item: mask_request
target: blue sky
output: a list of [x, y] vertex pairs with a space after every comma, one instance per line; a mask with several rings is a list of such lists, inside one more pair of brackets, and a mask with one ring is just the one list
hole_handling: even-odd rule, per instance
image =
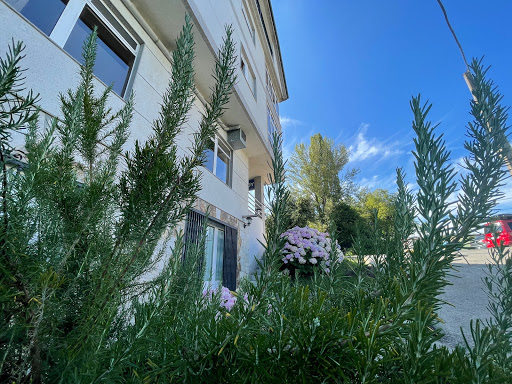
[[[283, 128], [285, 155], [289, 155], [299, 141], [309, 141], [309, 137], [317, 132], [351, 148], [351, 160], [347, 167], [361, 169], [356, 181], [370, 189], [381, 188], [395, 190], [395, 170], [399, 165], [407, 172], [409, 181], [413, 183], [413, 136], [409, 103], [411, 96], [421, 93], [423, 99], [434, 103], [429, 120], [441, 123], [438, 132], [443, 132], [454, 164], [465, 154], [463, 145], [469, 114], [470, 93], [462, 76], [465, 66], [457, 46], [448, 28], [436, 0], [421, 1], [401, 0], [387, 1], [371, 0], [272, 0], [278, 31], [290, 98], [279, 106]], [[444, 4], [453, 27], [468, 59], [485, 56], [484, 63], [491, 66], [490, 75], [503, 93], [505, 105], [512, 105], [512, 30], [511, 25], [512, 1], [445, 0]], [[499, 207], [500, 211], [512, 212], [512, 181], [504, 188], [505, 200]]]

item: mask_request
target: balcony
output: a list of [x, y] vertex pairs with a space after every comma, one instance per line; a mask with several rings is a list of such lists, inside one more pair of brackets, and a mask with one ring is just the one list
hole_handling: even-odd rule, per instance
[[263, 218], [263, 213], [265, 208], [264, 203], [263, 203], [259, 200], [256, 198], [254, 193], [250, 193], [253, 191], [249, 191], [248, 196], [248, 211], [250, 215], [255, 215], [258, 217]]

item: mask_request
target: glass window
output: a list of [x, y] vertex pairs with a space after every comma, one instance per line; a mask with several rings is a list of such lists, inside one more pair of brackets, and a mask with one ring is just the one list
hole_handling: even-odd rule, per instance
[[228, 173], [230, 156], [229, 155], [229, 150], [223, 145], [219, 142], [219, 147], [217, 151], [217, 165], [216, 174], [224, 183], [228, 184]]
[[246, 23], [253, 43], [255, 43], [255, 30], [254, 25], [245, 1], [243, 1], [242, 6], [242, 13], [244, 17]]
[[230, 179], [231, 165], [231, 151], [228, 146], [221, 142], [219, 138], [215, 136], [215, 139], [211, 142], [209, 146], [205, 151], [206, 161], [205, 159], [204, 167], [206, 168], [215, 175], [226, 184], [230, 185], [231, 181]]
[[214, 280], [220, 283], [222, 283], [223, 277], [223, 269], [224, 247], [224, 230], [220, 229], [217, 229], [217, 245], [216, 260], [216, 264]]
[[267, 71], [266, 75], [268, 96], [271, 103], [274, 107], [277, 114], [279, 114], [279, 102], [276, 95], [275, 89], [271, 80], [270, 76]]
[[49, 36], [56, 24], [68, 2], [68, 0], [7, 0], [7, 3], [11, 5], [15, 9], [24, 16], [36, 26], [44, 33]]
[[274, 119], [271, 112], [269, 108], [267, 108], [268, 129], [268, 136], [270, 141], [272, 141], [273, 134], [276, 132], [277, 132], [276, 123], [275, 125]]
[[215, 154], [214, 156], [215, 150], [215, 145], [214, 141], [210, 141], [208, 147], [205, 151], [206, 161], [204, 165], [206, 168], [212, 172], [214, 172], [214, 160]]
[[248, 83], [250, 89], [254, 96], [255, 98], [256, 96], [256, 78], [253, 71], [252, 70], [249, 65], [247, 59], [243, 50], [242, 51], [240, 62], [240, 69], [245, 78]]
[[241, 60], [241, 67], [240, 65], [241, 70], [245, 77], [246, 75], [247, 77], [246, 73], [247, 71], [244, 59], [242, 57]]
[[124, 92], [131, 68], [134, 62], [135, 56], [107, 27], [91, 10], [90, 8], [86, 6], [76, 23], [64, 47], [64, 49], [80, 62], [83, 63], [82, 54], [83, 43], [94, 27], [97, 27], [98, 35], [98, 46], [94, 74], [107, 85], [113, 85], [113, 91], [122, 96]]
[[205, 269], [204, 280], [211, 283], [212, 287], [216, 288], [222, 285], [223, 271], [224, 243], [224, 229], [217, 226], [209, 225], [207, 229], [205, 247]]
[[212, 276], [212, 262], [214, 254], [214, 228], [208, 225], [207, 229], [205, 243], [205, 268], [204, 281], [210, 281]]

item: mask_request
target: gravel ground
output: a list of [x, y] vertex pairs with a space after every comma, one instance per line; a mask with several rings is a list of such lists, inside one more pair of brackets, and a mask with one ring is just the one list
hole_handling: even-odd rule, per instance
[[441, 326], [446, 334], [440, 343], [452, 348], [459, 344], [465, 344], [460, 330], [461, 326], [467, 338], [471, 340], [470, 325], [470, 320], [479, 318], [484, 320], [489, 317], [489, 313], [487, 309], [487, 297], [484, 283], [482, 279], [485, 275], [486, 266], [485, 265], [489, 257], [487, 249], [464, 250], [463, 254], [466, 259], [460, 258], [456, 259], [453, 265], [457, 269], [449, 279], [453, 285], [447, 287], [445, 293], [440, 297], [445, 301], [453, 305], [444, 304], [438, 315], [445, 323]]

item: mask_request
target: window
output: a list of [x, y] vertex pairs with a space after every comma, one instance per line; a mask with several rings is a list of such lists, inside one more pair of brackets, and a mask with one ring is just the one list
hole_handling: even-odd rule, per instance
[[205, 151], [206, 160], [204, 167], [206, 168], [215, 175], [226, 184], [230, 185], [231, 181], [231, 151], [226, 144], [224, 144], [218, 137], [214, 137], [216, 138], [210, 142], [207, 149]]
[[44, 33], [49, 36], [63, 12], [68, 2], [67, 0], [7, 0], [7, 3], [24, 16]]
[[274, 56], [272, 45], [270, 41], [269, 35], [267, 30], [264, 18], [261, 7], [259, 1], [260, 0], [255, 0], [258, 11], [263, 28], [266, 39], [268, 44], [269, 50], [271, 54], [272, 58]]
[[77, 60], [82, 63], [82, 47], [86, 39], [90, 34], [95, 26], [97, 27], [98, 37], [98, 44], [94, 74], [107, 85], [112, 84], [113, 89], [118, 95], [123, 95], [127, 83], [128, 77], [135, 59], [135, 54], [125, 45], [120, 40], [92, 10], [86, 5], [70, 34], [64, 48], [69, 53]]
[[[236, 281], [238, 258], [238, 231], [234, 228], [226, 225], [218, 220], [210, 218], [206, 224], [206, 233], [204, 259], [203, 258], [204, 273], [203, 277], [205, 282], [210, 284], [215, 288], [222, 285], [232, 290], [236, 290]], [[192, 210], [188, 213], [185, 225], [185, 247], [184, 258], [186, 258], [189, 247], [193, 245], [198, 245], [204, 224], [206, 219], [205, 215], [195, 210]]]
[[275, 122], [274, 118], [270, 109], [267, 106], [268, 131], [268, 137], [270, 142], [272, 142], [272, 138], [275, 133], [278, 132], [277, 126]]
[[111, 85], [114, 92], [121, 96], [125, 94], [128, 82], [135, 59], [138, 45], [135, 41], [99, 0], [7, 0], [10, 5], [34, 24], [78, 61], [82, 63], [82, 49], [84, 41], [96, 26], [98, 33], [98, 44], [94, 74], [107, 85]]
[[208, 224], [205, 243], [205, 271], [204, 278], [205, 282], [210, 282], [213, 288], [216, 288], [222, 285], [223, 277], [224, 240], [224, 228], [219, 226], [209, 225]]
[[256, 78], [254, 73], [252, 69], [249, 65], [247, 58], [242, 48], [242, 52], [240, 60], [240, 69], [245, 78], [246, 79], [250, 89], [256, 99]]
[[278, 113], [279, 115], [279, 103], [272, 81], [268, 72], [267, 70], [266, 75], [266, 82], [268, 95], [270, 103], [274, 106], [277, 115]]
[[253, 42], [254, 44], [255, 42], [255, 30], [251, 15], [246, 3], [246, 0], [242, 1], [242, 12], [251, 37]]

